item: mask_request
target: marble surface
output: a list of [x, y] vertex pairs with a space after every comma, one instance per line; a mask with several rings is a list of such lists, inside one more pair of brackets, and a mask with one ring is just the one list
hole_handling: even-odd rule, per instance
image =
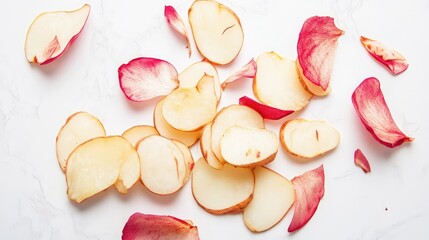
[[[429, 0], [402, 1], [398, 0], [324, 0], [290, 1], [278, 0], [222, 1], [235, 11], [241, 19], [245, 35], [244, 46], [238, 58], [230, 66], [219, 68], [221, 80], [263, 51], [274, 51], [286, 57], [296, 58], [296, 46], [298, 34], [304, 20], [313, 15], [331, 15], [345, 32], [339, 41], [332, 80], [332, 93], [324, 98], [314, 98], [305, 110], [280, 121], [267, 121], [267, 127], [277, 132], [284, 120], [296, 117], [327, 120], [341, 132], [341, 142], [336, 150], [309, 163], [298, 163], [281, 149], [275, 161], [268, 166], [289, 178], [324, 164], [326, 177], [325, 194], [314, 217], [304, 228], [293, 234], [286, 232], [292, 216], [292, 210], [277, 226], [261, 234], [252, 233], [243, 224], [241, 215], [214, 216], [203, 211], [193, 199], [189, 181], [180, 192], [171, 196], [161, 197], [150, 193], [140, 184], [136, 184], [127, 195], [121, 195], [112, 188], [80, 204], [69, 201], [66, 195], [66, 182], [55, 157], [55, 137], [68, 116], [77, 111], [87, 111], [96, 116], [103, 122], [108, 134], [120, 134], [129, 127], [140, 124], [152, 124], [152, 112], [156, 100], [138, 104], [127, 101], [118, 86], [117, 70], [120, 65], [138, 56], [156, 57], [169, 61], [180, 71], [201, 58], [192, 41], [193, 55], [189, 59], [182, 39], [169, 28], [163, 16], [164, 5], [173, 5], [185, 20], [191, 1], [113, 1], [89, 0], [92, 9], [86, 26], [78, 39], [64, 55], [51, 64], [41, 67], [27, 63], [23, 50], [26, 32], [34, 18], [41, 12], [77, 8], [86, 2], [49, 0], [37, 1], [8, 1], [0, 7], [0, 24], [2, 31], [0, 42], [0, 226], [0, 239], [120, 239], [122, 229], [129, 216], [135, 212], [172, 215], [193, 221], [199, 228], [201, 239], [429, 239], [429, 160], [427, 156], [429, 139], [427, 96], [425, 90], [429, 89], [427, 58], [429, 51]], [[380, 79], [386, 100], [399, 127], [410, 136], [415, 137], [415, 141], [395, 149], [389, 149], [377, 143], [365, 130], [355, 112], [350, 99], [354, 88], [369, 75]], [[358, 41], [361, 34], [381, 41], [402, 53], [410, 63], [409, 70], [398, 76], [393, 76], [371, 58]], [[251, 82], [243, 80], [227, 89], [220, 106], [237, 102], [239, 97], [245, 94], [252, 96]], [[372, 165], [372, 173], [365, 174], [353, 164], [353, 153], [356, 148], [362, 148]], [[192, 148], [195, 160], [202, 156], [197, 145]]]

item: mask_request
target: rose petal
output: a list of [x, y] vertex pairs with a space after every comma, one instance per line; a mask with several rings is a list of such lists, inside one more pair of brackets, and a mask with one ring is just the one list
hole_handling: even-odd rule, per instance
[[192, 222], [182, 220], [172, 216], [165, 216], [146, 214], [138, 213], [134, 213], [129, 219], [125, 225], [122, 232], [122, 240], [155, 240], [170, 239], [193, 240], [199, 240], [198, 228], [190, 223]]
[[314, 16], [305, 21], [300, 32], [297, 45], [298, 59], [299, 63], [303, 71], [303, 75], [310, 81], [317, 86], [321, 86], [324, 91], [328, 88], [333, 66], [335, 52], [338, 41], [338, 39], [344, 32], [336, 27], [333, 18], [329, 17], [324, 17]]
[[392, 148], [399, 146], [404, 142], [409, 142], [413, 141], [413, 138], [408, 137], [398, 128], [393, 119], [389, 109], [386, 103], [382, 92], [380, 88], [380, 84], [379, 80], [373, 77], [371, 77], [364, 80], [354, 91], [352, 97], [352, 101], [356, 111], [362, 122], [375, 139], [385, 146]]
[[246, 96], [244, 96], [239, 99], [239, 104], [247, 106], [253, 109], [259, 113], [264, 119], [277, 120], [294, 113], [294, 111], [292, 110], [284, 110], [269, 106], [259, 103], [252, 99]]
[[174, 7], [166, 5], [164, 11], [164, 15], [170, 27], [183, 36], [186, 40], [186, 46], [188, 49], [188, 54], [190, 58], [191, 56], [192, 51], [191, 49], [187, 31], [183, 21], [179, 14], [177, 12]]
[[322, 164], [321, 166], [305, 173], [303, 175], [297, 176], [292, 179], [292, 183], [294, 186], [296, 194], [295, 208], [293, 217], [288, 229], [288, 232], [293, 232], [303, 227], [312, 217], [317, 209], [318, 206], [321, 199], [324, 195], [324, 182], [325, 178], [324, 173], [324, 168]]
[[253, 79], [255, 77], [257, 69], [257, 66], [256, 61], [252, 58], [250, 62], [249, 62], [241, 68], [241, 69], [230, 76], [222, 83], [222, 88], [225, 88], [228, 83], [244, 78], [251, 78]]
[[370, 54], [373, 58], [385, 66], [395, 75], [399, 74], [405, 71], [408, 67], [408, 63], [406, 59], [398, 52], [385, 46], [385, 45], [378, 41], [361, 36], [360, 39], [361, 43]]
[[120, 87], [124, 94], [129, 100], [139, 102], [160, 96], [166, 95], [176, 88], [178, 87], [177, 72], [173, 65], [163, 60], [152, 58], [141, 57], [131, 60], [128, 64], [124, 64], [119, 67], [118, 72]]
[[355, 165], [359, 167], [366, 173], [370, 172], [371, 170], [369, 163], [367, 159], [363, 153], [362, 153], [360, 149], [357, 149], [354, 153], [354, 161]]

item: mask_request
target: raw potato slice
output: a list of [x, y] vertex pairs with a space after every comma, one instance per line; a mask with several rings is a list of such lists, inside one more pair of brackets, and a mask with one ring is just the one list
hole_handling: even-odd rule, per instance
[[122, 166], [121, 166], [118, 178], [114, 185], [117, 190], [121, 193], [126, 194], [129, 188], [130, 189], [140, 178], [140, 161], [138, 157], [130, 158], [123, 162]]
[[325, 153], [335, 148], [339, 144], [340, 136], [337, 130], [332, 127], [327, 123], [323, 121], [313, 121], [302, 119], [296, 119], [294, 120], [286, 121], [282, 126], [280, 130], [280, 140], [283, 147], [286, 151], [296, 156], [304, 158], [312, 158]]
[[222, 65], [227, 64], [233, 61], [239, 53], [242, 47], [244, 39], [243, 30], [239, 19], [233, 11], [224, 5], [212, 0], [198, 0], [193, 3], [188, 12], [188, 17], [195, 43], [199, 52], [211, 62]]
[[[67, 192], [69, 199], [80, 202], [106, 189], [115, 183], [120, 175], [121, 169], [124, 163], [138, 161], [138, 156], [136, 151], [127, 140], [119, 136], [110, 136], [106, 137], [100, 137], [92, 139], [78, 146], [70, 155], [68, 159], [66, 168]], [[126, 186], [133, 185], [132, 181], [127, 178], [126, 182]]]
[[128, 220], [124, 227], [122, 231], [122, 240], [163, 240], [161, 239], [169, 240], [167, 239], [176, 240], [200, 240], [199, 235], [197, 227], [193, 225], [192, 221], [188, 220], [184, 220], [171, 216], [154, 215], [150, 214], [134, 213]]
[[200, 139], [200, 147], [204, 160], [206, 160], [207, 164], [216, 169], [222, 169], [224, 163], [220, 162], [219, 160], [213, 152], [212, 149], [211, 139], [212, 137], [211, 133], [212, 123], [208, 123], [204, 128]]
[[270, 169], [263, 167], [254, 168], [255, 180], [255, 187], [252, 200], [244, 210], [243, 213], [243, 219], [245, 224], [251, 231], [258, 232], [265, 231], [271, 228], [281, 221], [291, 207], [295, 200], [295, 191], [291, 182], [280, 174]]
[[68, 117], [67, 121], [62, 127], [59, 132], [56, 139], [56, 151], [57, 159], [62, 170], [64, 173], [65, 169], [67, 160], [71, 152], [80, 144], [86, 141], [96, 137], [105, 136], [106, 134], [105, 130], [101, 122], [96, 118], [90, 114], [86, 112], [77, 112]]
[[66, 11], [48, 12], [40, 14], [33, 22], [28, 30], [25, 42], [25, 51], [27, 59], [30, 63], [47, 64], [59, 57], [76, 39], [84, 27], [90, 12], [91, 7], [87, 3], [80, 8], [72, 11]]
[[236, 168], [230, 165], [225, 165], [223, 169], [219, 170], [210, 167], [202, 157], [197, 161], [192, 174], [192, 192], [194, 197], [198, 204], [208, 212], [214, 214], [220, 214], [240, 212], [249, 202], [251, 200], [254, 189], [254, 175], [251, 169], [243, 168]]
[[226, 162], [234, 166], [241, 167], [247, 167], [252, 168], [264, 165], [274, 160], [278, 150], [279, 144], [279, 140], [276, 134], [266, 129], [254, 128], [235, 126], [225, 131], [220, 140], [220, 145], [221, 153]]
[[156, 194], [163, 195], [171, 194], [179, 190], [183, 186], [186, 173], [185, 162], [183, 154], [177, 145], [170, 140], [161, 136], [153, 135], [141, 140], [137, 146], [137, 151], [140, 158], [141, 168], [141, 179], [144, 185], [152, 192]]
[[157, 104], [154, 111], [154, 123], [155, 127], [160, 134], [162, 136], [171, 139], [179, 141], [183, 143], [187, 146], [191, 146], [200, 138], [202, 130], [190, 131], [181, 131], [174, 128], [168, 124], [165, 120], [163, 115], [162, 114], [162, 107], [164, 103], [164, 99], [161, 99]]
[[162, 107], [162, 114], [167, 123], [174, 128], [183, 131], [194, 131], [200, 129], [214, 118], [216, 114], [217, 100], [214, 90], [214, 81], [212, 76], [204, 75], [199, 82], [196, 87], [190, 88], [178, 88], [171, 93], [164, 99], [164, 103]]
[[258, 69], [253, 84], [253, 91], [257, 99], [266, 105], [284, 110], [291, 110], [296, 111], [300, 110], [306, 106], [313, 95], [305, 89], [300, 81], [296, 68], [296, 63], [292, 60], [283, 58], [274, 52], [267, 52], [260, 55], [257, 60], [257, 67]]
[[135, 147], [138, 142], [139, 141], [144, 138], [153, 135], [159, 135], [158, 131], [152, 126], [146, 125], [139, 125], [129, 128], [121, 135], [126, 139]]
[[179, 148], [182, 153], [184, 157], [185, 171], [185, 175], [183, 183], [184, 184], [186, 183], [189, 177], [194, 166], [194, 160], [189, 148], [181, 142], [174, 140], [171, 141]]
[[213, 121], [211, 131], [212, 139], [211, 137], [212, 150], [215, 155], [221, 163], [226, 163], [221, 153], [220, 144], [220, 140], [225, 131], [230, 128], [234, 126], [250, 127], [259, 128], [264, 128], [264, 121], [262, 117], [259, 113], [252, 109], [246, 106], [238, 105], [231, 105], [224, 108], [218, 113], [216, 117]]
[[222, 90], [220, 84], [220, 82], [216, 68], [211, 64], [202, 60], [201, 62], [197, 62], [191, 65], [180, 73], [178, 76], [179, 83], [179, 87], [184, 88], [189, 88], [196, 87], [201, 78], [205, 75], [213, 76], [214, 84], [214, 89], [218, 102], [220, 99], [222, 94]]

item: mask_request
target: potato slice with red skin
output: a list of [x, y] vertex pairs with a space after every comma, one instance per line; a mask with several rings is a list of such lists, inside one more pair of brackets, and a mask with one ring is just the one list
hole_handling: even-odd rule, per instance
[[370, 39], [361, 35], [360, 40], [362, 44], [371, 56], [377, 61], [385, 66], [392, 74], [397, 75], [403, 72], [407, 69], [409, 65], [406, 59], [400, 53], [393, 49], [389, 48], [380, 42], [376, 40]]
[[252, 58], [251, 60], [238, 71], [234, 73], [225, 80], [222, 84], [222, 88], [224, 89], [229, 83], [239, 80], [243, 78], [248, 78], [252, 79], [255, 77], [257, 70], [257, 66], [256, 61]]
[[292, 183], [294, 187], [296, 195], [296, 198], [294, 206], [294, 214], [291, 222], [288, 228], [288, 232], [293, 232], [298, 230], [304, 226], [313, 216], [317, 209], [320, 201], [324, 195], [324, 185], [325, 181], [324, 168], [322, 164], [321, 166], [305, 173], [292, 179]]
[[27, 59], [30, 63], [37, 63], [41, 65], [47, 64], [53, 61], [62, 55], [72, 44], [77, 38], [84, 27], [88, 18], [91, 8], [89, 4], [85, 4], [81, 8], [71, 11], [66, 11], [46, 12], [39, 15], [32, 23], [28, 30], [25, 42], [25, 51]]
[[196, 143], [199, 138], [200, 138], [202, 131], [203, 130], [189, 131], [181, 131], [174, 128], [168, 124], [165, 120], [163, 115], [162, 114], [162, 107], [165, 99], [161, 99], [157, 104], [154, 111], [154, 115], [153, 117], [154, 121], [154, 125], [157, 130], [161, 136], [165, 137], [170, 139], [179, 141], [183, 143], [187, 146], [191, 146]]
[[360, 149], [357, 149], [354, 153], [354, 161], [355, 165], [361, 168], [364, 172], [364, 173], [368, 173], [371, 172], [370, 164], [369, 163], [367, 159]]
[[220, 140], [225, 131], [231, 127], [236, 126], [263, 128], [265, 127], [263, 118], [259, 113], [252, 109], [246, 106], [238, 105], [230, 105], [220, 110], [215, 118], [212, 123], [211, 132], [212, 137], [211, 140], [212, 150], [215, 155], [221, 163], [226, 163], [221, 153], [220, 146]]
[[186, 41], [186, 46], [188, 49], [188, 53], [189, 57], [191, 57], [192, 51], [190, 46], [190, 42], [188, 37], [188, 33], [182, 19], [173, 6], [165, 6], [164, 11], [164, 15], [167, 21], [169, 26], [184, 37]]
[[323, 121], [314, 121], [302, 119], [288, 120], [281, 126], [280, 133], [280, 141], [284, 149], [289, 153], [302, 158], [310, 159], [323, 154], [335, 148], [339, 144], [340, 136], [337, 130], [332, 127], [327, 123]]
[[[320, 86], [323, 92], [328, 89], [334, 63], [335, 52], [339, 38], [344, 32], [336, 27], [333, 18], [325, 16], [321, 17], [317, 16], [313, 16], [306, 20], [303, 25], [298, 38], [297, 51], [298, 55], [297, 62], [302, 70], [302, 77], [305, 81], [303, 82], [310, 82], [316, 86]], [[318, 95], [318, 91], [312, 93]], [[312, 89], [310, 86], [309, 88], [310, 92]]]
[[218, 102], [220, 99], [222, 94], [222, 90], [220, 84], [218, 73], [215, 67], [210, 63], [205, 61], [201, 61], [193, 64], [181, 72], [178, 76], [179, 83], [179, 87], [183, 88], [187, 88], [196, 87], [203, 76], [206, 75], [213, 76], [214, 84], [214, 89]]
[[180, 142], [175, 140], [172, 140], [173, 143], [179, 148], [182, 153], [184, 157], [185, 171], [185, 177], [183, 183], [185, 184], [189, 178], [190, 175], [195, 164], [194, 161], [192, 154], [187, 146]]
[[153, 135], [141, 140], [137, 145], [137, 153], [140, 158], [141, 174], [141, 179], [144, 185], [152, 192], [159, 195], [166, 195], [174, 193], [182, 187], [185, 181], [186, 171], [186, 165], [183, 153], [173, 141], [158, 135]]
[[258, 69], [253, 82], [253, 91], [255, 96], [258, 100], [266, 105], [280, 109], [298, 111], [305, 107], [309, 102], [313, 95], [306, 90], [300, 81], [296, 68], [296, 64], [293, 60], [281, 57], [281, 56], [274, 52], [267, 52], [261, 54], [257, 59], [257, 63]]
[[296, 111], [290, 110], [284, 110], [262, 104], [246, 96], [244, 96], [239, 99], [239, 104], [247, 106], [253, 109], [259, 113], [264, 119], [277, 120], [287, 116], [295, 112]]
[[63, 172], [65, 171], [66, 165], [67, 160], [71, 152], [80, 144], [86, 141], [96, 137], [105, 136], [106, 134], [105, 130], [101, 122], [97, 118], [86, 112], [77, 112], [68, 117], [65, 124], [61, 128], [56, 138], [56, 153], [58, 162]]
[[142, 139], [149, 136], [154, 135], [159, 135], [158, 131], [152, 126], [146, 125], [138, 125], [130, 128], [125, 131], [122, 135], [122, 137], [123, 137], [129, 141], [136, 148], [136, 144]]
[[160, 59], [144, 57], [132, 59], [129, 63], [121, 65], [118, 70], [118, 75], [120, 87], [127, 99], [131, 101], [140, 102], [154, 98], [159, 96], [163, 96], [168, 94], [178, 87], [177, 72], [173, 65], [166, 61]]
[[378, 142], [390, 148], [399, 147], [402, 143], [413, 141], [413, 138], [407, 136], [399, 129], [394, 121], [381, 90], [379, 80], [373, 77], [371, 77], [364, 80], [355, 90], [352, 95], [352, 101], [356, 111], [361, 121], [365, 127]]
[[265, 231], [271, 228], [281, 221], [281, 220], [289, 210], [295, 201], [295, 191], [293, 185], [289, 180], [278, 173], [266, 167], [258, 167], [253, 170], [255, 177], [255, 187], [252, 200], [250, 202], [243, 212], [243, 219], [246, 226], [253, 232], [260, 232]]
[[196, 163], [192, 173], [192, 194], [199, 205], [208, 212], [214, 214], [236, 213], [241, 211], [249, 202], [251, 200], [254, 189], [254, 175], [251, 169], [243, 168], [236, 168], [228, 164], [227, 164], [220, 170], [210, 167], [204, 159], [200, 158]]
[[192, 222], [188, 220], [184, 220], [171, 216], [161, 215], [157, 215], [138, 213], [134, 213], [128, 220], [124, 227], [122, 231], [122, 240], [152, 240], [169, 239], [192, 240], [199, 240], [198, 228], [192, 224]]
[[229, 8], [224, 5], [213, 0], [196, 0], [192, 5], [188, 11], [188, 18], [192, 31], [196, 46], [201, 55], [211, 62], [222, 65], [228, 64], [234, 60], [241, 50], [244, 40], [243, 30], [238, 16]]
[[214, 81], [212, 76], [204, 75], [195, 88], [179, 88], [175, 90], [167, 96], [165, 97], [162, 109], [162, 114], [167, 123], [174, 128], [183, 131], [193, 131], [201, 129], [206, 124], [211, 121], [215, 117], [217, 110], [217, 99], [214, 90]]
[[[138, 161], [138, 156], [136, 151], [128, 141], [120, 136], [109, 136], [105, 137], [97, 137], [81, 144], [71, 153], [67, 161], [66, 169], [67, 193], [70, 200], [74, 200], [78, 203], [106, 189], [117, 181], [121, 174], [122, 168], [124, 163]], [[137, 179], [133, 178], [129, 175], [125, 177], [124, 185], [131, 187]]]
[[218, 169], [222, 169], [224, 164], [224, 163], [219, 161], [219, 160], [213, 152], [212, 149], [211, 139], [212, 137], [211, 133], [212, 123], [208, 123], [203, 129], [202, 134], [200, 140], [200, 147], [203, 157], [204, 160], [206, 160], [207, 164], [213, 168]]
[[220, 148], [222, 156], [227, 163], [237, 167], [242, 167], [253, 168], [267, 164], [275, 159], [279, 145], [279, 140], [276, 134], [269, 130], [257, 128], [235, 126], [224, 131], [220, 141]]

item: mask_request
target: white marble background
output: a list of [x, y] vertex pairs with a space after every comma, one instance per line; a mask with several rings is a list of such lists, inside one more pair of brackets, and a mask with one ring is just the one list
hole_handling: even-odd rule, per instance
[[[263, 51], [275, 51], [284, 56], [295, 58], [297, 37], [304, 20], [313, 15], [331, 15], [346, 33], [341, 37], [337, 51], [332, 82], [332, 92], [327, 98], [314, 98], [305, 110], [293, 116], [327, 120], [340, 131], [342, 139], [337, 149], [326, 156], [306, 164], [295, 163], [282, 149], [270, 167], [290, 178], [324, 164], [326, 177], [325, 194], [314, 217], [304, 228], [293, 234], [286, 233], [292, 215], [291, 211], [274, 229], [256, 235], [245, 228], [240, 215], [214, 216], [203, 211], [193, 200], [189, 182], [180, 192], [172, 196], [162, 197], [150, 193], [138, 184], [125, 196], [111, 189], [78, 205], [67, 199], [65, 178], [58, 165], [55, 155], [55, 136], [68, 116], [77, 111], [84, 110], [96, 116], [103, 122], [108, 134], [120, 134], [129, 127], [139, 124], [152, 124], [152, 112], [155, 101], [139, 104], [127, 102], [118, 85], [117, 68], [135, 57], [148, 56], [169, 60], [180, 71], [201, 58], [192, 41], [193, 55], [189, 60], [182, 39], [168, 28], [163, 15], [164, 4], [173, 5], [186, 21], [190, 1], [129, 1], [87, 0], [92, 8], [86, 27], [72, 46], [63, 56], [47, 66], [41, 67], [27, 63], [23, 50], [26, 32], [34, 18], [41, 12], [79, 8], [85, 1], [26, 0], [3, 3], [0, 12], [0, 239], [120, 239], [123, 226], [130, 215], [136, 211], [157, 214], [167, 214], [191, 220], [199, 227], [201, 239], [384, 239], [429, 239], [429, 192], [428, 123], [429, 117], [427, 93], [429, 87], [427, 59], [429, 52], [429, 0], [404, 1], [400, 0], [351, 0], [265, 1], [261, 0], [243, 1], [223, 0], [240, 16], [245, 33], [245, 42], [241, 53], [232, 66], [219, 69], [221, 79]], [[392, 150], [380, 145], [365, 131], [354, 110], [350, 99], [353, 90], [365, 77], [374, 76], [380, 79], [386, 100], [399, 127], [406, 133], [417, 139], [413, 142]], [[358, 41], [361, 34], [380, 40], [408, 57], [410, 68], [395, 78], [369, 56]], [[250, 81], [243, 81], [226, 90], [221, 106], [235, 102], [244, 94], [252, 96]], [[353, 164], [353, 151], [360, 147], [366, 154], [372, 166], [372, 172], [366, 175]], [[277, 131], [284, 120], [266, 123], [270, 129]], [[202, 156], [197, 145], [192, 149], [195, 160]]]

